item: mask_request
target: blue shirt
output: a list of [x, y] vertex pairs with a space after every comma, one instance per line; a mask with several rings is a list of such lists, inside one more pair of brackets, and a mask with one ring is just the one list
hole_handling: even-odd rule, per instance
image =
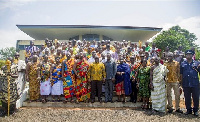
[[186, 61], [188, 60], [184, 61], [181, 63], [180, 70], [180, 74], [182, 74], [182, 87], [197, 87], [199, 84], [198, 74], [200, 71], [200, 62], [198, 62], [194, 60], [190, 63], [189, 63]]
[[117, 67], [114, 61], [112, 59], [111, 61], [107, 61], [104, 63], [105, 67], [106, 75], [106, 79], [110, 79], [115, 78], [116, 73], [117, 71]]

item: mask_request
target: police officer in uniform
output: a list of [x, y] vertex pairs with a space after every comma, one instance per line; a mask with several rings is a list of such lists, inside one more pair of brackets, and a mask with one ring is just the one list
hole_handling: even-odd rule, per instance
[[[198, 116], [199, 102], [199, 83], [198, 74], [200, 71], [200, 62], [198, 62], [192, 59], [193, 55], [194, 55], [194, 51], [190, 50], [188, 50], [185, 52], [186, 58], [186, 60], [181, 63], [180, 71], [181, 77], [181, 83], [183, 88], [185, 100], [185, 103], [187, 111], [185, 114], [188, 115], [188, 114], [192, 114], [192, 110], [193, 111], [195, 116]], [[191, 95], [192, 95], [194, 106], [192, 109], [191, 105]]]

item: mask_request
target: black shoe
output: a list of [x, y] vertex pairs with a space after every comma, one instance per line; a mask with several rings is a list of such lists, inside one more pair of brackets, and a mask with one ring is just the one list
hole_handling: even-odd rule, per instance
[[192, 114], [192, 112], [190, 111], [185, 112], [187, 113], [183, 113], [186, 115]]
[[114, 103], [114, 101], [112, 100], [109, 102]]
[[133, 103], [136, 103], [136, 100], [133, 100]]
[[5, 111], [1, 110], [0, 111], [0, 117], [2, 117], [6, 116], [6, 115]]
[[174, 109], [170, 108], [169, 107], [168, 113], [172, 113]]
[[197, 118], [199, 116], [198, 112], [194, 112], [194, 114]]
[[95, 101], [96, 100], [91, 100], [91, 103], [94, 103]]
[[97, 100], [101, 103], [102, 103], [102, 100]]
[[104, 101], [104, 103], [107, 103], [109, 101]]
[[176, 112], [179, 113], [183, 113], [183, 111], [179, 109], [177, 109]]

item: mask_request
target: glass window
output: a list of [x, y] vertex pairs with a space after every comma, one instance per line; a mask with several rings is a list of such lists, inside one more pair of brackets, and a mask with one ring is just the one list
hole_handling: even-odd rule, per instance
[[99, 35], [95, 34], [84, 34], [86, 35], [82, 35], [82, 39], [85, 39], [87, 41], [93, 41], [91, 40], [99, 41]]

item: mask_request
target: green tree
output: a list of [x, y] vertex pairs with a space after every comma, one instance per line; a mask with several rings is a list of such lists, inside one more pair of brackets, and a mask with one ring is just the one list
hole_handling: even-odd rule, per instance
[[184, 29], [183, 30], [180, 26], [176, 25], [178, 26], [174, 26], [169, 29], [170, 30], [164, 31], [153, 40], [153, 43], [155, 43], [157, 47], [163, 51], [164, 51], [165, 47], [167, 47], [167, 45], [170, 49], [170, 51], [174, 51], [178, 49], [178, 46], [182, 46], [183, 47], [183, 51], [184, 51], [191, 48], [192, 47], [196, 47], [198, 46], [194, 44], [196, 43], [194, 43], [197, 39], [196, 35], [194, 33], [190, 33], [188, 30]]
[[7, 48], [0, 49], [0, 58], [1, 60], [5, 60], [9, 57], [13, 57], [16, 51], [15, 47], [5, 47]]

